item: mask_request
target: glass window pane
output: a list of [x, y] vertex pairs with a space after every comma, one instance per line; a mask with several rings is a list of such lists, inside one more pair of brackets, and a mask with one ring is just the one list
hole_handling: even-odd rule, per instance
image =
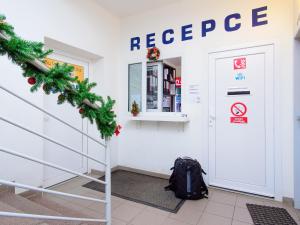
[[156, 65], [150, 65], [152, 66], [147, 66], [147, 111], [154, 111], [158, 109], [158, 66]]
[[129, 98], [128, 105], [128, 109], [130, 112], [132, 104], [134, 101], [138, 104], [140, 111], [142, 108], [142, 63], [137, 63], [135, 64], [131, 64], [129, 65], [128, 86], [129, 90], [128, 91], [128, 100]]

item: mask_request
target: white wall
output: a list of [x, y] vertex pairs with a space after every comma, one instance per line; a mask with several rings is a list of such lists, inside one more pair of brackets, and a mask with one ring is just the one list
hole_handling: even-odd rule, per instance
[[[125, 126], [119, 144], [119, 161], [121, 165], [160, 173], [169, 174], [169, 169], [177, 157], [186, 155], [198, 159], [203, 165], [204, 169], [208, 170], [208, 52], [222, 48], [250, 43], [263, 42], [275, 43], [275, 66], [276, 88], [276, 100], [279, 105], [275, 110], [276, 118], [276, 149], [282, 152], [282, 166], [278, 165], [277, 170], [282, 172], [282, 190], [276, 190], [287, 197], [293, 197], [294, 193], [293, 166], [293, 69], [293, 1], [268, 0], [254, 0], [241, 4], [241, 1], [234, 0], [222, 1], [214, 0], [210, 1], [200, 0], [185, 0], [166, 7], [123, 19], [121, 24], [122, 32], [122, 65], [119, 79], [120, 97], [119, 114], [122, 122]], [[127, 105], [127, 64], [131, 63], [145, 61], [146, 52], [145, 41], [146, 34], [153, 32], [157, 33], [156, 44], [162, 53], [161, 58], [167, 58], [182, 56], [183, 112], [188, 114], [191, 121], [183, 129], [182, 125], [165, 123], [145, 122], [133, 122], [128, 120]], [[251, 17], [251, 10], [263, 6], [268, 6], [268, 25], [252, 28]], [[225, 32], [223, 23], [225, 16], [237, 12], [242, 15], [242, 28], [238, 31], [230, 33]], [[201, 92], [201, 104], [192, 104], [187, 101], [187, 87], [191, 84], [200, 84]], [[217, 22], [217, 28], [205, 38], [200, 37], [201, 20], [214, 18]], [[168, 45], [161, 45], [161, 33], [168, 28], [175, 28], [175, 43]], [[187, 25], [193, 23], [193, 33], [194, 39], [191, 41], [181, 42], [180, 29], [182, 25]], [[130, 37], [142, 36], [141, 51], [130, 51]]]
[[[114, 86], [118, 72], [119, 44], [120, 32], [119, 19], [113, 16], [93, 1], [67, 0], [30, 0], [26, 1], [12, 0], [0, 0], [1, 12], [7, 16], [7, 21], [15, 26], [16, 32], [25, 39], [39, 41], [43, 42], [45, 37], [49, 37], [56, 40], [76, 47], [103, 57], [101, 70], [91, 75], [91, 80], [99, 82], [95, 92], [105, 95], [109, 95], [116, 99], [118, 93]], [[43, 143], [40, 139], [12, 127], [0, 121], [0, 146], [28, 154], [38, 158], [43, 158]], [[42, 170], [41, 166], [23, 161], [9, 158], [4, 154], [0, 153], [0, 177], [29, 184], [38, 185], [42, 185]], [[0, 115], [7, 117], [14, 121], [28, 126], [37, 131], [43, 132], [43, 118], [41, 114], [30, 107], [11, 97], [0, 91], [0, 98], [1, 106]], [[11, 64], [4, 56], [0, 58], [1, 77], [0, 84], [6, 87], [38, 105], [43, 106], [43, 93], [37, 93], [31, 94], [26, 79], [23, 78], [21, 72], [17, 66]], [[112, 145], [113, 165], [117, 164], [116, 140]], [[90, 128], [90, 131], [93, 136], [99, 137], [98, 133]], [[96, 148], [92, 146], [91, 151]]]
[[[300, 40], [295, 40], [294, 43], [294, 97], [294, 114], [295, 123], [294, 130], [294, 138], [295, 136], [294, 145], [294, 160], [295, 182], [294, 187], [295, 191], [295, 206], [296, 208], [300, 208], [300, 138], [299, 140], [300, 134], [300, 121], [297, 121], [297, 117], [300, 117], [300, 104], [299, 100], [300, 92], [299, 88], [300, 82], [300, 63], [299, 65], [300, 57]], [[296, 34], [298, 17], [300, 14], [300, 2], [299, 0], [295, 0], [295, 12], [294, 16], [295, 25], [294, 23], [295, 28], [295, 32]]]

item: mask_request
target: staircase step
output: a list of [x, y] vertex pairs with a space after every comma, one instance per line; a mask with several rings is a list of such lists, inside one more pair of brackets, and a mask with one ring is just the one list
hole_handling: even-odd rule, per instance
[[[39, 195], [35, 195], [37, 196], [32, 196], [28, 198], [30, 200], [36, 203], [53, 210], [65, 216], [71, 217], [86, 218], [100, 218], [103, 216], [98, 214], [92, 210], [84, 210], [84, 212], [78, 207], [79, 208], [74, 207], [74, 204], [66, 201], [64, 202], [60, 201], [59, 199], [54, 197], [51, 197], [48, 195], [43, 196]], [[82, 222], [81, 225], [101, 225], [104, 223], [90, 222]]]
[[[65, 216], [61, 214], [44, 206], [31, 201], [18, 195], [12, 194], [9, 193], [0, 197], [0, 201], [17, 209], [25, 213], [32, 214], [48, 215], [53, 216]], [[43, 220], [44, 224], [51, 225], [79, 225], [80, 223], [81, 222], [63, 221], [59, 221]]]
[[[22, 218], [1, 217], [0, 217], [1, 225], [37, 225], [41, 223], [42, 222], [41, 220], [37, 220]], [[0, 211], [6, 212], [23, 213], [23, 212], [11, 206], [0, 201]]]

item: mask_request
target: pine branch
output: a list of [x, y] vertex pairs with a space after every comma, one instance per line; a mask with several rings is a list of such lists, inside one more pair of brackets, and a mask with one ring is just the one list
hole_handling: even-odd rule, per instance
[[[23, 40], [14, 33], [14, 28], [5, 22], [6, 17], [0, 14], [0, 55], [7, 55], [12, 62], [20, 66], [23, 70], [23, 76], [35, 80], [32, 84], [31, 91], [37, 91], [42, 86], [46, 94], [55, 93], [60, 93], [58, 100], [58, 104], [61, 104], [67, 101], [72, 105], [78, 107], [83, 118], [88, 118], [92, 124], [95, 121], [102, 137], [108, 138], [112, 136], [117, 126], [115, 119], [116, 116], [112, 109], [115, 103], [116, 102], [109, 97], [105, 103], [102, 97], [90, 92], [92, 88], [96, 86], [96, 83], [89, 83], [87, 78], [81, 82], [77, 78], [73, 78], [71, 74], [74, 69], [73, 67], [66, 64], [56, 64], [53, 68], [49, 69], [44, 63], [45, 58], [53, 51], [51, 50], [43, 51], [43, 43]], [[101, 102], [100, 106], [95, 102]]]

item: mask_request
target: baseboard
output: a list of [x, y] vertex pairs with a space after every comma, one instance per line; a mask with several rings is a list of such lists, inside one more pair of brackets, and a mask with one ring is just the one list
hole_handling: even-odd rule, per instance
[[[94, 169], [91, 169], [91, 173], [90, 174], [94, 176], [99, 176], [100, 177], [105, 175], [105, 172], [103, 171], [98, 170]], [[111, 167], [111, 172], [113, 172], [120, 169], [118, 168], [120, 167], [116, 166], [112, 168]]]
[[[112, 172], [119, 170], [123, 170], [125, 171], [137, 173], [150, 176], [156, 177], [164, 179], [169, 179], [170, 176], [169, 175], [153, 172], [142, 170], [134, 168], [123, 166], [116, 166], [111, 169]], [[101, 171], [92, 169], [91, 172], [92, 175], [104, 176], [104, 171]]]
[[290, 207], [294, 208], [295, 207], [295, 203], [293, 198], [283, 197], [283, 204]]
[[300, 201], [295, 201], [295, 208], [300, 210]]
[[155, 177], [165, 179], [169, 179], [170, 175], [164, 174], [153, 172], [133, 168], [124, 166], [119, 166], [115, 167], [116, 169], [117, 170], [122, 170], [130, 172], [133, 172], [141, 174]]

